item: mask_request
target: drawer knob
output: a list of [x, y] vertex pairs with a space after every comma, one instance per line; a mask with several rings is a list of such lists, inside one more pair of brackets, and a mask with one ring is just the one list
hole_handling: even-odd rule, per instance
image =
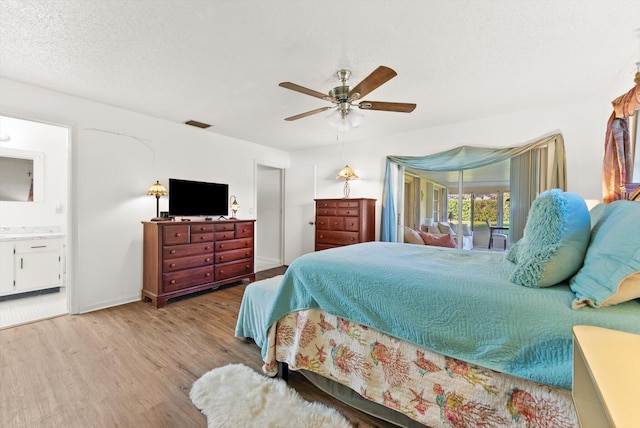
[[209, 262], [212, 260], [209, 258], [205, 258], [205, 262]]
[[220, 248], [224, 248], [224, 244], [220, 244]]
[[250, 255], [250, 252], [246, 252], [245, 255], [247, 257], [251, 256]]
[[356, 238], [351, 238], [351, 241], [354, 241], [355, 239]]
[[320, 238], [324, 238], [324, 236], [323, 235], [319, 235]]
[[176, 252], [176, 250], [170, 250], [170, 254], [175, 254]]
[[205, 274], [205, 277], [210, 277], [211, 276], [211, 272], [210, 274], [209, 272]]
[[207, 246], [206, 245], [205, 250], [210, 250], [210, 248], [211, 247]]
[[200, 239], [203, 240], [205, 239], [205, 236], [201, 236]]
[[170, 284], [174, 285], [172, 284], [176, 284], [176, 280], [172, 280], [171, 279]]
[[222, 261], [224, 261], [224, 256], [219, 256], [219, 260]]
[[205, 227], [201, 227], [200, 230], [203, 231], [207, 229]]
[[174, 267], [177, 265], [175, 263], [171, 263], [170, 266], [170, 267]]
[[176, 236], [177, 237], [181, 237], [181, 233], [176, 233], [175, 237]]

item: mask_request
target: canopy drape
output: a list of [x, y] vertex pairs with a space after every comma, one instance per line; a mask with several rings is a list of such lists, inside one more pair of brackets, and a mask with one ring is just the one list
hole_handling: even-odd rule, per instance
[[559, 134], [554, 134], [530, 143], [518, 146], [499, 148], [494, 148], [470, 146], [462, 146], [446, 151], [426, 156], [387, 156], [386, 163], [381, 219], [381, 241], [395, 242], [397, 234], [396, 225], [397, 221], [392, 182], [392, 173], [391, 166], [393, 162], [402, 166], [425, 171], [462, 171], [481, 167], [513, 158], [532, 150], [555, 143], [556, 149], [556, 154], [553, 158], [553, 164], [549, 166], [551, 173], [549, 182], [551, 186], [564, 189], [566, 185], [566, 175], [563, 136]]
[[603, 201], [607, 203], [624, 198], [623, 186], [630, 181], [633, 172], [633, 147], [635, 143], [630, 140], [630, 136], [628, 118], [634, 114], [640, 106], [640, 72], [636, 72], [634, 81], [636, 85], [631, 90], [612, 101], [613, 112], [608, 121], [605, 142], [605, 147], [603, 165]]

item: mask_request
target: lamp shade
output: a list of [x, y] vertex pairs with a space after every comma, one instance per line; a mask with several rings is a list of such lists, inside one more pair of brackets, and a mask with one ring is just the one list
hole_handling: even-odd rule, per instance
[[166, 188], [158, 181], [155, 182], [149, 189], [147, 192], [147, 195], [158, 196], [163, 196], [168, 195], [168, 192]]
[[345, 180], [346, 181], [358, 179], [358, 177], [354, 171], [347, 165], [338, 173], [338, 174], [336, 178], [337, 179]]
[[159, 202], [160, 196], [168, 195], [167, 189], [157, 180], [149, 189], [147, 192], [147, 195], [155, 196], [156, 200], [156, 217], [150, 220], [155, 221], [159, 221], [163, 219], [160, 218], [159, 207]]

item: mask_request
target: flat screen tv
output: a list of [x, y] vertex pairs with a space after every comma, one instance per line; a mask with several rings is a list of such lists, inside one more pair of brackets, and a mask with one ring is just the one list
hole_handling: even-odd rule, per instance
[[213, 183], [169, 178], [169, 216], [228, 216], [228, 184]]

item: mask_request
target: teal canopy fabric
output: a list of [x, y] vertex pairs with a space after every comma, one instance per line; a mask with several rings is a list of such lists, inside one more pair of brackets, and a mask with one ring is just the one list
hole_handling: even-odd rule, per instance
[[405, 167], [427, 171], [457, 171], [478, 168], [518, 156], [526, 152], [546, 145], [555, 143], [556, 148], [555, 164], [550, 167], [554, 174], [552, 181], [552, 187], [564, 188], [566, 182], [565, 159], [563, 138], [561, 134], [552, 134], [531, 143], [518, 146], [498, 148], [467, 146], [462, 146], [446, 151], [426, 156], [387, 156], [386, 164], [381, 222], [381, 240], [387, 242], [396, 242], [396, 212], [392, 185], [391, 170], [391, 163], [394, 162]]

